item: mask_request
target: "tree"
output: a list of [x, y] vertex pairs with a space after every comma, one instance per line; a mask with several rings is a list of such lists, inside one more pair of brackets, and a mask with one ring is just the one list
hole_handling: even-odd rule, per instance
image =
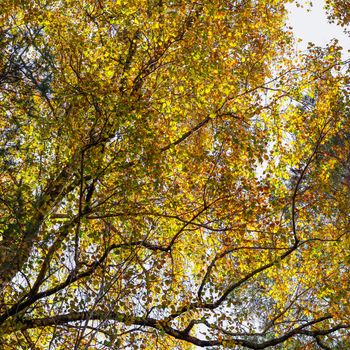
[[347, 62], [341, 62], [340, 48], [333, 42], [325, 49], [311, 47], [307, 55], [299, 57], [294, 54], [292, 33], [285, 26], [285, 1], [215, 0], [201, 2], [149, 0], [85, 0], [25, 1], [5, 1], [1, 10], [0, 55], [1, 110], [0, 261], [0, 342], [3, 349], [108, 349], [131, 348], [191, 349], [195, 345], [214, 348], [345, 349], [349, 344], [349, 161], [350, 144]]

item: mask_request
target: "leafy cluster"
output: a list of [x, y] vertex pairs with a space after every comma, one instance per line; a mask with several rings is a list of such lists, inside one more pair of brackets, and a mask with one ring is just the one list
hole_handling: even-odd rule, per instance
[[329, 10], [329, 19], [334, 22], [336, 22], [343, 26], [345, 26], [349, 24], [350, 20], [350, 2], [347, 0], [328, 0], [326, 1], [328, 12]]

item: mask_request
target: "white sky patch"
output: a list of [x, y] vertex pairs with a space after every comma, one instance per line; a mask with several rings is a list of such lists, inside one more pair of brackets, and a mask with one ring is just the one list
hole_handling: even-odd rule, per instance
[[343, 57], [347, 59], [350, 55], [349, 51], [350, 49], [350, 37], [344, 33], [343, 28], [333, 23], [328, 23], [326, 12], [324, 8], [325, 3], [324, 0], [314, 0], [312, 8], [306, 5], [303, 7], [298, 7], [294, 4], [286, 6], [290, 13], [288, 23], [291, 26], [296, 37], [303, 40], [297, 44], [297, 48], [302, 51], [306, 51], [308, 42], [312, 42], [317, 46], [325, 47], [331, 40], [335, 38], [339, 41], [339, 45], [343, 47]]

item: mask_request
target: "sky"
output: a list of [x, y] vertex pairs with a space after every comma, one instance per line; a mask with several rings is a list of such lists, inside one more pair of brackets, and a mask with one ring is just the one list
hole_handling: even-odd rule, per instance
[[326, 13], [324, 9], [324, 0], [313, 0], [313, 5], [311, 8], [306, 6], [303, 8], [297, 6], [293, 4], [288, 6], [289, 12], [290, 12], [289, 25], [293, 27], [293, 31], [296, 37], [301, 38], [302, 42], [298, 43], [298, 49], [303, 51], [306, 50], [308, 42], [312, 42], [318, 46], [325, 46], [332, 38], [336, 38], [339, 40], [339, 44], [343, 47], [343, 56], [349, 58], [350, 54], [347, 50], [350, 50], [350, 36], [346, 35], [341, 27], [335, 24], [328, 23]]

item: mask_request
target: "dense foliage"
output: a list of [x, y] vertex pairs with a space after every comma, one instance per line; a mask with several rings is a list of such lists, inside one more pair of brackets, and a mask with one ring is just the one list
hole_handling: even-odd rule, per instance
[[350, 1], [348, 0], [326, 0], [326, 7], [329, 11], [329, 19], [336, 22], [341, 25], [344, 26], [348, 25], [350, 22]]
[[[295, 53], [293, 36], [286, 24], [286, 1], [278, 0], [21, 0], [3, 0], [0, 10], [0, 349], [193, 349], [195, 345], [219, 349], [350, 349], [349, 263], [350, 193], [349, 61], [342, 61], [341, 50], [334, 41], [325, 48], [310, 46], [306, 54]], [[331, 17], [345, 25], [350, 20], [342, 1], [328, 1]]]

